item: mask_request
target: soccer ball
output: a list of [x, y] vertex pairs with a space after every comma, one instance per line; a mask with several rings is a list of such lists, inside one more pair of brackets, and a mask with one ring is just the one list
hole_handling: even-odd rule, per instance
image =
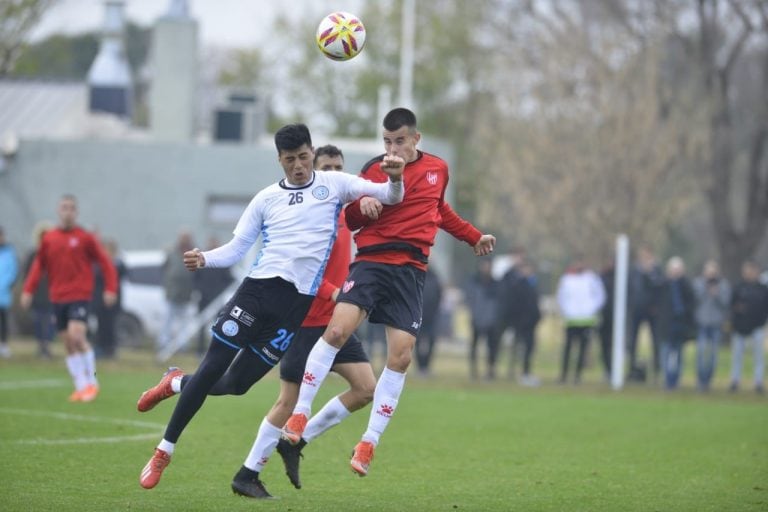
[[366, 36], [366, 30], [361, 20], [355, 15], [345, 12], [334, 12], [324, 17], [318, 26], [316, 34], [316, 43], [321, 52], [327, 57], [334, 60], [348, 60], [358, 55], [363, 48]]

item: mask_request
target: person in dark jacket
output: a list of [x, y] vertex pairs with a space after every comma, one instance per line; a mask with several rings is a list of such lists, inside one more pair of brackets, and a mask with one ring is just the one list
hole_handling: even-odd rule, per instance
[[760, 394], [764, 393], [764, 375], [765, 363], [764, 344], [765, 324], [768, 319], [768, 288], [759, 282], [759, 267], [752, 261], [743, 262], [741, 273], [742, 279], [733, 289], [731, 305], [731, 325], [733, 330], [732, 363], [730, 390], [736, 392], [740, 384], [745, 344], [749, 341], [753, 344], [754, 356], [754, 381], [755, 391]]
[[603, 268], [600, 273], [600, 278], [606, 292], [606, 299], [601, 311], [601, 317], [598, 330], [600, 339], [601, 349], [601, 357], [603, 365], [605, 380], [609, 382], [612, 368], [613, 346], [614, 308], [615, 268], [615, 263], [612, 259]]
[[652, 366], [656, 377], [660, 371], [660, 337], [658, 330], [657, 296], [664, 281], [664, 274], [651, 248], [641, 245], [638, 250], [636, 262], [629, 274], [628, 314], [630, 315], [630, 326], [629, 341], [627, 349], [629, 360], [629, 380], [641, 381], [645, 379], [645, 365], [639, 362], [637, 345], [641, 326], [647, 323], [650, 331], [652, 346]]
[[426, 272], [423, 294], [422, 320], [420, 329], [416, 339], [416, 344], [415, 348], [417, 364], [419, 373], [423, 376], [429, 375], [430, 371], [430, 366], [437, 335], [437, 321], [442, 295], [442, 286], [438, 276], [429, 266]]
[[[511, 319], [514, 332], [513, 355], [522, 351], [522, 374], [519, 380], [520, 385], [530, 387], [537, 387], [541, 382], [532, 372], [532, 359], [535, 347], [535, 330], [541, 318], [541, 314], [539, 306], [539, 296], [536, 277], [533, 265], [529, 261], [525, 260], [518, 265], [518, 278], [510, 282], [511, 286], [509, 299], [517, 304], [515, 308], [516, 315]], [[510, 362], [510, 376], [514, 375], [513, 370], [514, 356]]]
[[682, 358], [684, 342], [688, 339], [694, 329], [694, 320], [695, 300], [692, 286], [686, 275], [685, 265], [681, 257], [672, 257], [666, 264], [666, 278], [659, 291], [658, 300], [658, 332], [661, 343], [661, 365], [665, 378], [665, 387], [670, 390], [677, 389], [683, 364]]
[[497, 358], [499, 341], [498, 324], [499, 282], [494, 279], [491, 273], [492, 264], [491, 260], [480, 260], [478, 264], [478, 270], [469, 280], [465, 288], [465, 299], [470, 312], [472, 334], [469, 357], [470, 369], [470, 377], [475, 380], [478, 376], [477, 365], [477, 349], [480, 338], [485, 338], [487, 349], [487, 370], [486, 377], [489, 381], [495, 378], [495, 367]]

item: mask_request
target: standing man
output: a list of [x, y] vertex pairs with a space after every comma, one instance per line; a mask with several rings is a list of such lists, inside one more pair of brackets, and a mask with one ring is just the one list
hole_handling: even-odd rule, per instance
[[94, 285], [93, 264], [97, 263], [103, 273], [105, 286], [103, 296], [104, 302], [108, 307], [116, 302], [118, 285], [116, 268], [94, 236], [76, 224], [78, 214], [77, 201], [74, 195], [65, 195], [60, 199], [58, 207], [59, 225], [45, 233], [24, 285], [21, 300], [22, 307], [28, 310], [43, 272], [48, 275], [49, 294], [53, 307], [57, 328], [63, 338], [67, 354], [66, 364], [74, 383], [75, 389], [68, 400], [87, 402], [94, 400], [99, 392], [96, 374], [94, 351], [86, 336], [88, 311]]
[[374, 449], [394, 412], [405, 382], [405, 376], [422, 319], [422, 295], [429, 253], [438, 228], [442, 228], [457, 238], [473, 246], [476, 256], [487, 255], [494, 249], [495, 237], [483, 234], [455, 213], [444, 198], [448, 180], [448, 167], [444, 160], [416, 149], [420, 138], [414, 113], [404, 108], [396, 108], [386, 115], [383, 122], [383, 137], [386, 154], [371, 160], [362, 171], [363, 177], [376, 183], [387, 180], [385, 172], [392, 158], [405, 163], [405, 200], [397, 206], [385, 207], [373, 198], [363, 198], [346, 207], [347, 224], [352, 230], [361, 229], [355, 236], [358, 252], [337, 300], [330, 323], [309, 354], [296, 409], [283, 430], [284, 437], [291, 443], [299, 443], [306, 427], [314, 398], [331, 367], [336, 356], [352, 334], [367, 316], [371, 322], [385, 324], [387, 343], [387, 363], [376, 385], [368, 427], [353, 452], [351, 467], [360, 476], [367, 475]]
[[765, 351], [764, 347], [765, 333], [765, 325], [768, 320], [768, 288], [759, 281], [760, 267], [753, 261], [748, 260], [743, 263], [741, 269], [741, 279], [734, 288], [731, 304], [731, 324], [733, 329], [732, 360], [732, 366], [729, 390], [735, 393], [739, 388], [742, 375], [742, 370], [745, 346], [751, 343], [753, 351], [754, 391], [759, 394], [764, 394]]
[[[388, 176], [386, 183], [374, 183], [340, 172], [314, 172], [312, 143], [309, 129], [301, 123], [282, 127], [275, 135], [278, 159], [286, 178], [258, 192], [239, 219], [231, 241], [221, 247], [205, 252], [193, 249], [183, 254], [185, 265], [191, 271], [206, 267], [229, 267], [243, 257], [261, 235], [264, 243], [254, 265], [238, 290], [223, 309], [212, 330], [212, 342], [198, 369], [185, 384], [162, 439], [140, 476], [140, 485], [148, 490], [156, 486], [170, 461], [180, 434], [202, 405], [206, 397], [225, 375], [248, 377], [243, 384], [246, 390], [276, 365], [289, 348], [319, 289], [337, 229], [338, 216], [343, 204], [367, 194], [386, 204], [395, 204], [403, 199], [403, 160], [395, 156], [386, 158], [383, 167]], [[170, 394], [180, 392], [183, 376], [179, 370], [173, 370], [139, 399], [138, 410], [145, 411]], [[269, 497], [256, 472], [243, 466], [234, 479], [231, 486], [235, 493], [247, 496]], [[251, 372], [235, 372], [233, 367], [242, 364]], [[279, 437], [280, 428], [272, 426]]]

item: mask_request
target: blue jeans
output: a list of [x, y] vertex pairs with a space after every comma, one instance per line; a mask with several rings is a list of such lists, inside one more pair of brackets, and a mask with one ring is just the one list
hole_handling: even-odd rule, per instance
[[743, 363], [743, 355], [746, 342], [750, 340], [753, 344], [754, 354], [754, 382], [755, 386], [762, 386], [764, 377], [765, 363], [764, 338], [765, 329], [761, 327], [752, 331], [748, 336], [733, 332], [731, 383], [738, 385], [741, 379], [741, 375]]
[[708, 389], [712, 379], [716, 365], [718, 351], [721, 338], [721, 331], [720, 326], [699, 326], [698, 332], [696, 358], [698, 385], [700, 389]]

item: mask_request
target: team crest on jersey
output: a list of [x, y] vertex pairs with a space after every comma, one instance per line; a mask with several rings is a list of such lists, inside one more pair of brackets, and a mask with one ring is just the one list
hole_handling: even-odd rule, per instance
[[426, 178], [430, 185], [436, 185], [438, 180], [438, 176], [436, 172], [427, 172]]
[[353, 282], [355, 281], [345, 281], [342, 288], [343, 292], [346, 293], [350, 291], [353, 287], [355, 283]]
[[233, 320], [226, 320], [222, 325], [222, 331], [225, 335], [230, 336], [235, 336], [239, 331], [239, 327], [237, 323]]
[[79, 245], [79, 241], [76, 237], [73, 237], [69, 238], [69, 246], [72, 247], [76, 247]]
[[243, 311], [240, 307], [236, 306], [234, 306], [231, 311], [230, 315], [235, 318], [240, 318], [241, 315]]
[[312, 190], [312, 194], [316, 199], [321, 200], [328, 198], [329, 194], [329, 189], [325, 186], [322, 185], [317, 187]]

